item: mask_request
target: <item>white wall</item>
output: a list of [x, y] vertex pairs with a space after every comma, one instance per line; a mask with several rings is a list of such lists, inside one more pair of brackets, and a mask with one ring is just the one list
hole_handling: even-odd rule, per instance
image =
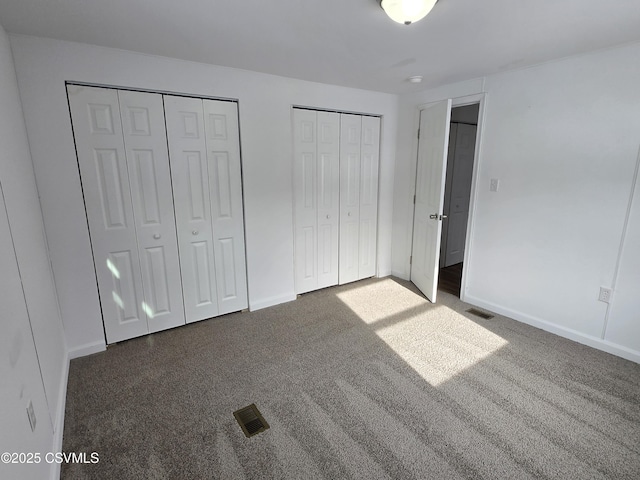
[[381, 147], [378, 270], [380, 277], [391, 272], [391, 229], [397, 100], [396, 96], [296, 80], [239, 70], [66, 42], [14, 35], [11, 39], [39, 191], [41, 196], [46, 229], [68, 344], [74, 356], [105, 348], [97, 290], [65, 91], [64, 81], [73, 81], [239, 99], [250, 307], [254, 309], [294, 299], [292, 203], [292, 157], [291, 106], [298, 105], [383, 115]]
[[[0, 26], [0, 183], [3, 196], [0, 200], [0, 327], [1, 349], [0, 370], [2, 374], [0, 410], [1, 421], [0, 438], [2, 452], [42, 452], [55, 451], [61, 447], [68, 364], [67, 354], [47, 249], [41, 213], [8, 36]], [[29, 467], [0, 464], [0, 478], [44, 478], [48, 469], [54, 476], [57, 468], [44, 462], [40, 465]], [[25, 410], [30, 399], [33, 403], [36, 419], [36, 429], [32, 433]]]
[[629, 217], [620, 256], [619, 270], [615, 284], [615, 290], [609, 312], [606, 326], [605, 339], [615, 344], [624, 346], [635, 351], [640, 351], [640, 177], [636, 177], [634, 193], [629, 212]]
[[[416, 105], [440, 99], [487, 91], [479, 159], [474, 221], [470, 236], [469, 260], [466, 265], [466, 301], [640, 362], [639, 308], [640, 300], [637, 267], [640, 261], [639, 236], [640, 209], [636, 204], [631, 215], [629, 233], [616, 289], [607, 328], [604, 334], [607, 305], [597, 300], [600, 286], [612, 286], [631, 190], [640, 141], [640, 45], [636, 44], [515, 71], [402, 97], [400, 105], [394, 216], [393, 272], [405, 277], [410, 273], [408, 264], [412, 209], [410, 203], [415, 177], [415, 141], [399, 133], [416, 129]], [[490, 178], [500, 178], [500, 189], [496, 194], [489, 191]]]

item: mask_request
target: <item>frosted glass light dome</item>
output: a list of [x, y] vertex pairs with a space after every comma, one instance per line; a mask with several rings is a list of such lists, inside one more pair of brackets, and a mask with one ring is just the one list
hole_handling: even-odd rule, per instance
[[398, 23], [407, 25], [415, 22], [425, 17], [432, 9], [438, 0], [382, 0], [381, 5], [389, 17], [393, 20]]

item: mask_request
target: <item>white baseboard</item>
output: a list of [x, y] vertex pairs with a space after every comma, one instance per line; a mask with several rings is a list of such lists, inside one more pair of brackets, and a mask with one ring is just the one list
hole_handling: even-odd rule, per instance
[[[65, 416], [66, 400], [67, 387], [68, 383], [69, 365], [70, 359], [68, 351], [63, 358], [63, 370], [60, 384], [58, 402], [58, 410], [56, 414], [53, 436], [52, 452], [61, 452], [63, 445], [64, 421]], [[51, 480], [58, 480], [60, 476], [61, 463], [56, 462], [51, 463], [50, 476]]]
[[295, 300], [297, 297], [294, 293], [290, 294], [279, 296], [267, 298], [259, 301], [254, 302], [250, 301], [249, 306], [250, 311], [254, 311], [273, 306], [283, 303], [289, 302]]
[[462, 300], [467, 303], [513, 319], [574, 341], [640, 364], [640, 352], [631, 349], [575, 330], [560, 326], [556, 324], [492, 303], [470, 295], [466, 294]]
[[106, 345], [104, 341], [95, 342], [79, 346], [70, 350], [68, 354], [70, 360], [81, 357], [104, 351], [106, 350]]

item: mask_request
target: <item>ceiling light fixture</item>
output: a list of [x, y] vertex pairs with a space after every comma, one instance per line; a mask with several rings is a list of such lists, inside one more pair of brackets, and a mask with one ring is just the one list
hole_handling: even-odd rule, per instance
[[381, 0], [381, 6], [390, 18], [396, 22], [407, 25], [418, 21], [425, 17], [432, 9], [438, 0]]

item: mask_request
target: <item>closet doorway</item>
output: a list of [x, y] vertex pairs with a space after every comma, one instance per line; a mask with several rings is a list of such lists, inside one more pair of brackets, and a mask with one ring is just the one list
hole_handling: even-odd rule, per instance
[[239, 128], [237, 103], [229, 101], [74, 84], [67, 84], [68, 98], [106, 337], [109, 344], [247, 308], [247, 292]]
[[442, 225], [438, 283], [438, 289], [460, 297], [465, 247], [469, 213], [479, 111], [479, 103], [453, 107], [451, 112], [443, 213], [444, 221]]
[[377, 116], [315, 110], [294, 107], [292, 112], [294, 145], [293, 174], [295, 269], [295, 293], [300, 294], [335, 285], [348, 283], [376, 275], [378, 173], [381, 118]]

